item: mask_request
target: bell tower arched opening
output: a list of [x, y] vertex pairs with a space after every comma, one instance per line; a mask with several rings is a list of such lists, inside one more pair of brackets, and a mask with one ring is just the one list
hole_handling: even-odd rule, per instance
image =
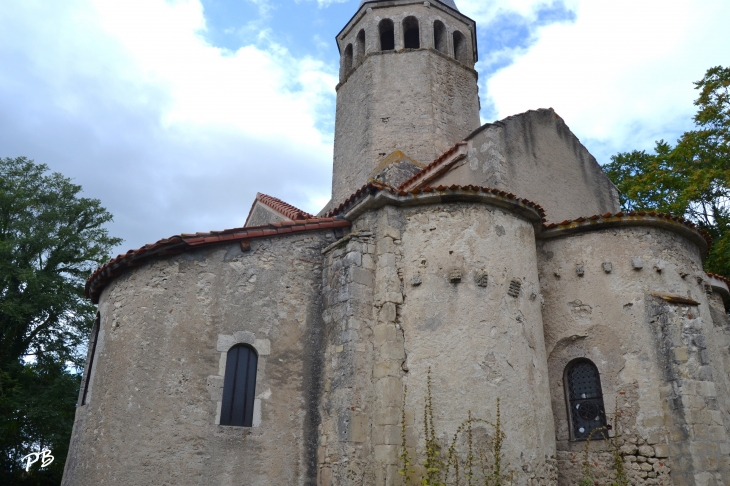
[[404, 18], [403, 23], [404, 47], [407, 49], [416, 49], [420, 48], [420, 33], [418, 20], [412, 16]]
[[389, 51], [395, 49], [395, 42], [394, 25], [392, 20], [388, 19], [384, 19], [380, 21], [378, 29], [380, 38], [380, 51]]

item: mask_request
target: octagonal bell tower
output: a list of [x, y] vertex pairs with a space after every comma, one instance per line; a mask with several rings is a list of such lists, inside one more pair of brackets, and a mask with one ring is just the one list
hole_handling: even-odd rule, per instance
[[332, 200], [335, 206], [368, 181], [376, 167], [397, 151], [422, 164], [427, 164], [480, 126], [477, 75], [474, 66], [477, 59], [476, 23], [459, 12], [453, 0], [363, 0], [357, 12], [336, 38], [341, 56], [340, 82], [337, 87], [337, 97]]

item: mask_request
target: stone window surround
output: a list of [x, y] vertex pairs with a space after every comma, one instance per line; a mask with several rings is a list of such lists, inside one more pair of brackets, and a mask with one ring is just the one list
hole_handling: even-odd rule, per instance
[[265, 368], [266, 357], [270, 354], [270, 340], [265, 338], [257, 339], [254, 333], [249, 331], [236, 331], [229, 335], [219, 334], [216, 349], [220, 354], [218, 375], [208, 376], [208, 383], [211, 393], [211, 397], [216, 403], [215, 425], [220, 425], [220, 419], [222, 404], [223, 383], [225, 372], [227, 356], [228, 350], [234, 346], [240, 344], [247, 344], [253, 347], [258, 354], [256, 391], [257, 393], [254, 402], [253, 420], [252, 427], [257, 428], [261, 426], [261, 421], [262, 401], [267, 399], [272, 395], [269, 389], [260, 394], [261, 382], [261, 370]]

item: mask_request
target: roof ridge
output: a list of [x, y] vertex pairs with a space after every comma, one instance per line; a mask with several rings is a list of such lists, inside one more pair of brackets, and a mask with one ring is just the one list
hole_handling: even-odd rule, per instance
[[333, 228], [349, 227], [352, 223], [340, 218], [312, 217], [290, 221], [286, 221], [251, 227], [243, 227], [209, 232], [189, 234], [184, 233], [161, 239], [154, 243], [144, 245], [137, 249], [133, 249], [124, 254], [120, 254], [95, 270], [88, 278], [85, 285], [85, 293], [94, 303], [98, 303], [98, 298], [102, 288], [112, 279], [128, 268], [141, 265], [143, 261], [156, 256], [164, 256], [182, 253], [192, 248], [216, 244], [274, 236]]
[[712, 240], [708, 232], [700, 228], [694, 223], [684, 218], [667, 213], [662, 213], [654, 211], [633, 211], [625, 212], [621, 211], [616, 213], [611, 213], [599, 214], [587, 217], [581, 217], [570, 220], [565, 220], [559, 223], [555, 223], [543, 224], [543, 229], [549, 230], [555, 228], [571, 226], [577, 223], [594, 222], [599, 222], [606, 219], [636, 219], [636, 217], [650, 217], [669, 220], [677, 223], [695, 231], [702, 236], [708, 246], [708, 252], [712, 245]]
[[465, 141], [459, 142], [443, 153], [435, 160], [424, 167], [418, 172], [398, 186], [397, 190], [403, 190], [417, 180], [425, 177], [433, 169], [445, 161], [461, 147], [469, 144]]
[[488, 193], [524, 204], [536, 210], [545, 224], [546, 221], [546, 214], [543, 208], [538, 204], [532, 201], [519, 197], [514, 194], [498, 189], [481, 186], [469, 185], [464, 186], [455, 184], [448, 186], [440, 185], [436, 187], [427, 186], [406, 191], [400, 188], [394, 188], [386, 184], [369, 182], [355, 192], [342, 203], [328, 213], [327, 216], [335, 217], [345, 210], [349, 206], [358, 200], [376, 192], [385, 191], [400, 196], [426, 194], [435, 192], [456, 191], [463, 191]]
[[259, 201], [274, 210], [292, 220], [298, 220], [312, 218], [315, 216], [302, 210], [280, 199], [260, 192], [257, 192], [255, 201]]

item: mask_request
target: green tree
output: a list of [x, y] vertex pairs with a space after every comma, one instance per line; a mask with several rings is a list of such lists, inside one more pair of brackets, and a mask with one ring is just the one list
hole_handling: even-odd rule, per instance
[[695, 129], [684, 133], [674, 147], [662, 140], [657, 142], [654, 153], [639, 151], [620, 153], [612, 157], [612, 162], [603, 168], [621, 192], [621, 202], [624, 210], [653, 210], [681, 215], [694, 222], [712, 236], [713, 246], [705, 263], [707, 271], [730, 276], [730, 69], [717, 66], [708, 70], [703, 79], [694, 84], [700, 94], [694, 104], [699, 108], [694, 118]]
[[[84, 296], [85, 280], [93, 269], [108, 259], [108, 253], [122, 240], [110, 237], [104, 225], [113, 219], [97, 200], [80, 197], [81, 187], [57, 173], [48, 174], [48, 167], [21, 157], [0, 159], [0, 483], [24, 485], [59, 484], [61, 477], [72, 426], [80, 378], [76, 371], [83, 368], [83, 350], [96, 312], [95, 307]], [[26, 474], [18, 459], [42, 447], [50, 447], [56, 460], [47, 470], [39, 471], [37, 464]]]

